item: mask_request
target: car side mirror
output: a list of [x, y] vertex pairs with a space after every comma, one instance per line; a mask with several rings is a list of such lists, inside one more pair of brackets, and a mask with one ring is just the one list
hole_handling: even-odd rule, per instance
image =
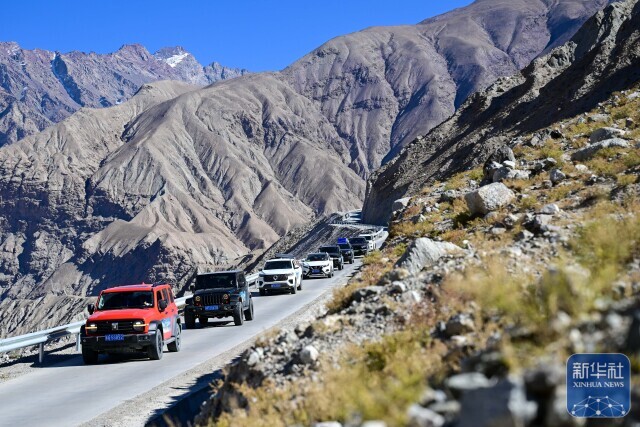
[[194, 286], [193, 284], [189, 286], [189, 289], [191, 292], [195, 292], [195, 284]]
[[88, 304], [87, 309], [90, 315], [92, 315], [94, 313], [95, 309], [95, 305], [91, 303], [92, 304]]
[[167, 308], [168, 304], [166, 300], [161, 300], [158, 305], [159, 311], [163, 311]]

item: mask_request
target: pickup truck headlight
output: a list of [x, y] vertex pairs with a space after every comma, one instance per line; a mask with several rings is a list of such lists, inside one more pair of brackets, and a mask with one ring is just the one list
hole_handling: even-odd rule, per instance
[[144, 321], [140, 320], [136, 320], [133, 324], [133, 328], [134, 330], [139, 332], [144, 331], [146, 326], [147, 326]]

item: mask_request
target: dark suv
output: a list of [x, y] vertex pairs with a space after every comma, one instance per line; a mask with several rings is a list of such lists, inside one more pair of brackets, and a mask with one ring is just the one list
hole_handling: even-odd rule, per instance
[[348, 240], [352, 247], [355, 255], [367, 255], [369, 251], [368, 248], [369, 247], [368, 242], [364, 237], [355, 237], [353, 238], [349, 238]]
[[336, 245], [326, 245], [319, 248], [318, 252], [323, 253], [328, 253], [332, 259], [334, 267], [341, 271], [344, 267], [344, 259], [340, 247]]
[[194, 293], [192, 297], [187, 299], [184, 311], [185, 325], [190, 329], [194, 328], [197, 317], [201, 326], [206, 324], [209, 318], [216, 318], [233, 317], [235, 325], [242, 325], [245, 319], [250, 321], [254, 319], [253, 300], [244, 273], [240, 271], [225, 271], [221, 272], [204, 273], [196, 276], [195, 283], [190, 288]]
[[344, 262], [348, 262], [351, 264], [355, 263], [354, 262], [354, 257], [355, 257], [353, 249], [347, 238], [340, 238], [337, 243], [340, 249], [343, 256]]

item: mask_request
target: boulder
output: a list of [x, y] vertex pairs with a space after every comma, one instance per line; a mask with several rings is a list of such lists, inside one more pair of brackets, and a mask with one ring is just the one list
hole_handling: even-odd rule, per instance
[[521, 179], [525, 180], [530, 178], [530, 172], [525, 170], [519, 170], [511, 168], [506, 167], [502, 167], [494, 171], [492, 178], [493, 183], [500, 182], [506, 180], [514, 180]]
[[628, 142], [622, 139], [618, 138], [613, 138], [594, 143], [587, 146], [578, 150], [571, 155], [571, 159], [574, 161], [582, 161], [587, 160], [591, 158], [599, 151], [606, 148], [617, 147], [624, 148], [628, 148], [629, 146]]
[[520, 381], [505, 379], [488, 388], [479, 388], [468, 391], [462, 395], [460, 417], [456, 427], [491, 427], [495, 426], [506, 427], [519, 427], [528, 425], [536, 417], [538, 403], [526, 399], [524, 388]]
[[480, 214], [485, 215], [490, 212], [494, 211], [510, 203], [515, 197], [514, 193], [502, 183], [493, 183], [482, 187], [465, 195], [465, 200], [469, 209], [472, 214]]
[[410, 197], [406, 197], [404, 198], [398, 199], [393, 202], [392, 207], [392, 211], [395, 211], [400, 210], [406, 208], [409, 203], [411, 198]]
[[510, 161], [515, 163], [516, 160], [512, 150], [506, 145], [502, 145], [493, 152], [485, 162], [483, 169], [485, 177], [485, 179], [491, 179], [495, 170], [501, 168], [504, 161]]
[[557, 204], [551, 203], [553, 204], [548, 204], [542, 207], [540, 211], [541, 214], [549, 215], [553, 215], [558, 214], [561, 210], [558, 206]]
[[409, 407], [407, 414], [408, 422], [407, 426], [412, 427], [440, 427], [444, 425], [445, 421], [444, 417], [433, 411], [429, 409], [421, 407], [420, 405], [414, 404]]
[[311, 345], [307, 345], [300, 351], [299, 356], [301, 362], [305, 364], [312, 364], [316, 362], [319, 356], [319, 352], [315, 347]]
[[556, 184], [566, 179], [566, 175], [559, 169], [555, 168], [551, 170], [549, 175], [550, 179], [553, 184]]
[[463, 251], [461, 248], [454, 244], [447, 242], [438, 242], [428, 238], [419, 238], [413, 241], [396, 264], [396, 266], [405, 269], [411, 274], [416, 274], [426, 267], [432, 265], [440, 258], [445, 255], [453, 253], [459, 253]]
[[445, 329], [445, 334], [449, 337], [456, 335], [462, 335], [471, 332], [475, 331], [475, 326], [474, 322], [472, 318], [469, 314], [464, 313], [460, 313], [451, 317], [446, 324]]
[[594, 143], [614, 138], [618, 138], [624, 136], [625, 131], [620, 129], [609, 127], [604, 127], [595, 130], [591, 134], [589, 138], [589, 143]]

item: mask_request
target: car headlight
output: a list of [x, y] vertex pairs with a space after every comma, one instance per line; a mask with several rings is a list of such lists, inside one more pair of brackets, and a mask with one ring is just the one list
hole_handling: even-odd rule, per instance
[[230, 295], [228, 294], [223, 294], [222, 299], [223, 303], [228, 303], [230, 298]]
[[90, 332], [96, 332], [97, 330], [97, 324], [93, 323], [90, 323], [85, 326], [85, 331]]
[[140, 320], [136, 320], [133, 324], [133, 329], [136, 331], [144, 331], [145, 327], [147, 326], [144, 321]]

